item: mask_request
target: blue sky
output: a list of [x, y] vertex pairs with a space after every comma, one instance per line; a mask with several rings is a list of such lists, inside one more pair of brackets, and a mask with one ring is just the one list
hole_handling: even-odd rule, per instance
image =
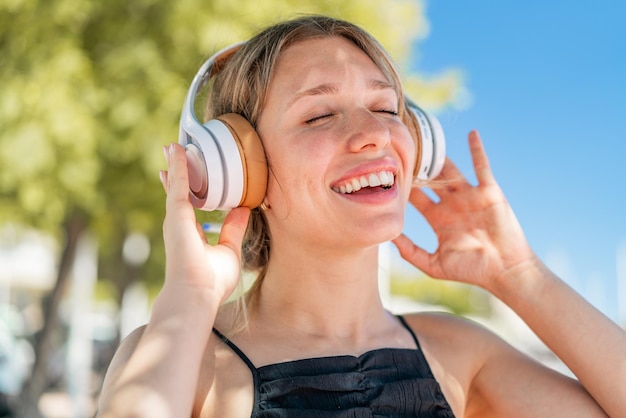
[[[626, 116], [626, 25], [622, 22], [626, 12], [626, 3], [614, 0], [555, 2], [533, 0], [524, 2], [500, 1], [431, 0], [427, 3], [426, 14], [430, 24], [430, 35], [417, 45], [413, 67], [421, 73], [434, 74], [448, 68], [457, 68], [463, 71], [466, 86], [471, 95], [471, 105], [465, 109], [445, 109], [438, 114], [447, 136], [448, 154], [466, 174], [471, 174], [471, 163], [466, 143], [467, 132], [475, 128], [480, 131], [496, 176], [525, 230], [530, 243], [541, 258], [593, 303], [615, 320], [619, 318], [616, 254], [619, 246], [626, 245]], [[432, 250], [434, 240], [418, 214], [409, 211], [406, 233]]]

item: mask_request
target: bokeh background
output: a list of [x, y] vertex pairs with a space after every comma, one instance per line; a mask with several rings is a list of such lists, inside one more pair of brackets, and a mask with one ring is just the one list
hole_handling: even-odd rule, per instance
[[[161, 227], [165, 199], [157, 172], [165, 167], [161, 146], [177, 139], [178, 120], [184, 96], [197, 67], [215, 50], [246, 38], [270, 23], [302, 13], [322, 13], [351, 20], [372, 32], [391, 53], [403, 72], [410, 97], [438, 116], [447, 134], [448, 153], [468, 177], [473, 178], [465, 136], [474, 127], [481, 132], [495, 172], [539, 256], [610, 318], [626, 326], [626, 231], [623, 159], [626, 150], [623, 117], [626, 30], [619, 20], [626, 8], [616, 1], [519, 2], [392, 0], [260, 0], [187, 0], [169, 1], [147, 0], [0, 0], [0, 417], [92, 417], [104, 371], [119, 340], [149, 317], [150, 305], [162, 282], [164, 263]], [[386, 303], [393, 311], [443, 309], [481, 322], [549, 366], [568, 372], [506, 307], [478, 289], [432, 280], [405, 264], [388, 244], [381, 251], [381, 290]], [[429, 250], [437, 247], [433, 234], [415, 210], [407, 209], [406, 233]], [[223, 213], [200, 213], [201, 222], [220, 223]]]

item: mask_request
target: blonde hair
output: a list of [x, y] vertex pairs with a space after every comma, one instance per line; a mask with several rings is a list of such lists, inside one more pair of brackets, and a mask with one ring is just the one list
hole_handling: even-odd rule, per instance
[[[280, 54], [287, 48], [296, 43], [311, 39], [334, 37], [342, 37], [352, 42], [370, 58], [392, 85], [398, 96], [398, 107], [400, 116], [411, 132], [417, 145], [419, 144], [417, 122], [412, 112], [408, 110], [399, 76], [391, 59], [377, 40], [364, 30], [349, 22], [324, 16], [308, 15], [276, 24], [265, 29], [245, 43], [231, 56], [217, 68], [205, 111], [205, 118], [210, 119], [225, 113], [237, 113], [245, 117], [255, 128]], [[257, 208], [252, 211], [243, 243], [243, 269], [257, 273], [255, 282], [245, 297], [246, 305], [251, 305], [261, 286], [270, 257], [271, 234], [263, 211]], [[418, 146], [418, 161], [422, 150]]]

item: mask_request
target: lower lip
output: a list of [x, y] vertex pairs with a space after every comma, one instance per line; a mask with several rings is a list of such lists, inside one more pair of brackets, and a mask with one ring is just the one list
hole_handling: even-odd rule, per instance
[[340, 196], [356, 203], [363, 204], [378, 205], [387, 203], [396, 199], [398, 195], [398, 189], [395, 183], [391, 188], [387, 189], [378, 188], [372, 189], [368, 188], [361, 192], [345, 194], [338, 193]]

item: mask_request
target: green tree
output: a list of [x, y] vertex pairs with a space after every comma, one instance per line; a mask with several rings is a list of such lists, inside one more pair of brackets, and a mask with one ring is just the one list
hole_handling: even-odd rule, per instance
[[[36, 364], [22, 397], [23, 405], [34, 405], [45, 387], [46, 362], [53, 332], [59, 325], [56, 311], [63, 294], [79, 237], [89, 230], [99, 241], [100, 279], [113, 283], [119, 298], [131, 280], [139, 278], [157, 285], [163, 277], [163, 251], [160, 227], [163, 215], [164, 195], [158, 179], [158, 170], [165, 166], [160, 146], [177, 140], [177, 124], [182, 102], [192, 76], [203, 59], [219, 48], [247, 38], [261, 27], [299, 13], [322, 13], [347, 19], [362, 25], [380, 39], [406, 72], [412, 96], [429, 107], [450, 103], [459, 91], [459, 80], [455, 72], [446, 72], [427, 80], [409, 71], [411, 46], [428, 35], [422, 0], [393, 0], [386, 2], [375, 0], [273, 0], [269, 1], [195, 0], [160, 1], [156, 0], [111, 0], [104, 2], [85, 0], [0, 0], [0, 226], [10, 223], [36, 228], [57, 237], [61, 247], [56, 285], [47, 299], [46, 323], [36, 345]], [[148, 235], [153, 250], [146, 264], [138, 272], [122, 261], [122, 242], [133, 231]], [[219, 220], [221, 213], [202, 214], [206, 220]], [[36, 417], [38, 413], [35, 408], [24, 411], [23, 416]]]

